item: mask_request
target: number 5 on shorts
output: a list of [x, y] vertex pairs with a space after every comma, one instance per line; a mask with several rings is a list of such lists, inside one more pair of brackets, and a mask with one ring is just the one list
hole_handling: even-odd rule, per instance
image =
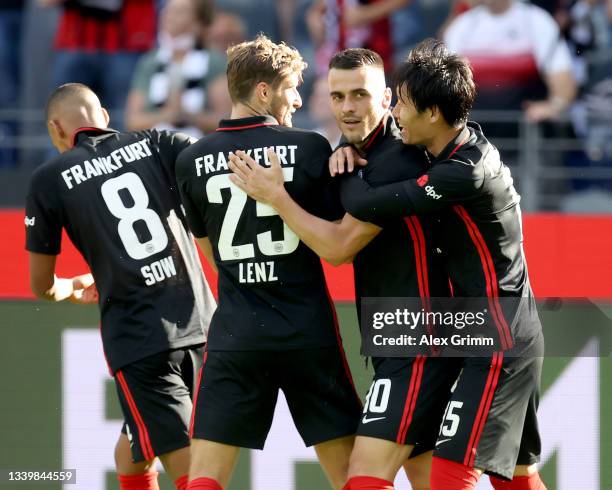
[[440, 435], [446, 437], [453, 437], [456, 433], [458, 429], [460, 422], [460, 416], [453, 411], [458, 410], [463, 407], [463, 402], [459, 401], [450, 401], [447, 406], [440, 429]]

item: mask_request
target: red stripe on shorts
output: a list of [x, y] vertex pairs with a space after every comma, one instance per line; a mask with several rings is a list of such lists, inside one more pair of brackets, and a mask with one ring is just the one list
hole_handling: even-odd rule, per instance
[[401, 422], [396, 441], [399, 444], [404, 444], [406, 439], [408, 430], [412, 421], [422, 380], [424, 365], [426, 357], [422, 355], [417, 355], [413, 362], [411, 377]]
[[470, 438], [464, 460], [464, 464], [471, 467], [474, 463], [476, 457], [477, 449], [490, 409], [492, 402], [494, 393], [497, 387], [500, 374], [503, 363], [503, 352], [495, 352], [492, 357], [491, 367], [490, 367], [485, 388], [481, 399]]
[[122, 371], [117, 371], [116, 375], [115, 375], [119, 382], [121, 388], [126, 399], [131, 413], [136, 423], [138, 430], [138, 435], [141, 447], [145, 460], [149, 461], [155, 458], [155, 456], [146, 427], [128, 386]]

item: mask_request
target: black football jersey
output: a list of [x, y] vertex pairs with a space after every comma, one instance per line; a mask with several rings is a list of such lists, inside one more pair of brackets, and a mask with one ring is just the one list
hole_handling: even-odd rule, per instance
[[411, 215], [437, 214], [441, 222], [442, 240], [446, 265], [455, 297], [486, 298], [493, 317], [501, 349], [509, 349], [518, 344], [517, 339], [531, 339], [540, 334], [541, 327], [532, 291], [530, 286], [522, 244], [522, 228], [519, 196], [514, 187], [510, 171], [502, 162], [498, 151], [485, 137], [477, 124], [469, 123], [431, 163], [427, 172], [421, 177], [375, 188], [356, 176], [347, 180], [343, 186], [342, 201], [348, 212], [360, 219], [373, 222]]
[[[449, 291], [447, 275], [439, 248], [438, 237], [439, 219], [431, 216], [409, 216], [384, 219], [377, 223], [383, 228], [378, 235], [357, 254], [353, 262], [358, 314], [362, 297], [402, 297], [421, 298], [427, 307], [427, 297], [446, 297]], [[410, 145], [404, 145], [393, 117], [387, 115], [362, 147], [362, 154], [368, 161], [367, 165], [358, 169], [359, 176], [374, 187], [418, 177], [427, 171], [427, 157], [424, 150]], [[340, 186], [342, 194], [350, 191], [351, 174], [343, 174]]]
[[188, 135], [154, 130], [125, 133], [86, 127], [75, 134], [75, 146], [37, 169], [32, 176], [26, 202], [26, 247], [28, 251], [44, 254], [59, 255], [63, 228], [90, 267], [98, 288], [102, 337], [106, 357], [112, 371], [137, 360], [165, 350], [202, 343], [215, 305], [210, 289], [203, 276], [196, 248], [187, 226], [175, 183], [174, 164], [179, 153], [191, 143]]
[[266, 150], [273, 147], [281, 162], [288, 192], [309, 213], [331, 221], [344, 215], [327, 168], [331, 149], [326, 139], [315, 132], [281, 126], [270, 116], [258, 116], [239, 119], [223, 120], [215, 133], [208, 135], [181, 153], [176, 168], [178, 185], [191, 229], [195, 236], [210, 238], [219, 273], [219, 306], [212, 319], [208, 347], [212, 350], [270, 350], [299, 349], [334, 345], [337, 341], [334, 309], [328, 295], [320, 259], [284, 223], [272, 207], [255, 201], [230, 182], [228, 164], [229, 153], [243, 149], [262, 165], [268, 164]]

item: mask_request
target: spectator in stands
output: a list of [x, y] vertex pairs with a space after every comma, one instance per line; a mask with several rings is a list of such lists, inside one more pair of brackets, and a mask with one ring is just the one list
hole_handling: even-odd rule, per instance
[[576, 83], [573, 75], [570, 53], [566, 43], [560, 35], [559, 28], [552, 17], [540, 7], [514, 0], [485, 0], [482, 5], [477, 6], [458, 16], [449, 26], [444, 35], [444, 39], [450, 49], [467, 57], [471, 62], [478, 91], [475, 109], [524, 109], [526, 119], [535, 122], [557, 119], [572, 103], [576, 94]]
[[601, 13], [598, 7], [602, 0], [576, 0], [569, 8], [559, 10], [555, 17], [561, 28], [561, 30], [568, 43], [572, 53], [574, 68], [574, 74], [577, 82], [580, 86], [584, 86], [588, 80], [588, 65], [587, 56], [594, 51], [601, 47], [604, 42], [601, 38], [602, 33], [598, 32], [596, 20]]
[[208, 110], [206, 90], [208, 83], [225, 73], [225, 59], [222, 54], [206, 48], [205, 41], [208, 28], [212, 21], [214, 3], [210, 0], [168, 0], [160, 15], [159, 47], [146, 54], [139, 62], [128, 98], [126, 125], [128, 130], [137, 130], [153, 127], [169, 129], [178, 128], [197, 137], [216, 128], [220, 116]]
[[[100, 97], [102, 104], [112, 110], [113, 114], [122, 114], [134, 69], [140, 56], [153, 47], [155, 38], [155, 0], [37, 0], [43, 6], [61, 6], [62, 10], [55, 40], [56, 53], [54, 67], [53, 88], [69, 82], [79, 82], [90, 86]], [[113, 123], [114, 127], [121, 129], [123, 117]]]
[[340, 2], [336, 0], [315, 0], [308, 13], [307, 20], [312, 40], [317, 47], [317, 69], [320, 74], [326, 73], [329, 61], [335, 52], [352, 47], [364, 47], [375, 51], [382, 56], [387, 72], [391, 70], [393, 61], [393, 38], [389, 16], [409, 4], [412, 0], [345, 0]]
[[317, 126], [313, 129], [328, 139], [332, 148], [335, 148], [340, 141], [341, 133], [331, 108], [329, 86], [328, 81], [326, 76], [319, 76], [314, 83], [312, 91], [308, 103], [310, 120]]
[[[0, 4], [0, 110], [6, 110], [17, 109], [20, 99], [20, 66], [23, 10], [24, 6], [24, 0], [3, 0]], [[4, 117], [0, 118], [0, 167], [17, 165], [17, 151], [10, 140], [15, 138], [18, 133], [18, 124], [15, 117]]]
[[296, 3], [299, 0], [216, 0], [215, 5], [218, 10], [231, 13], [242, 19], [246, 19], [247, 38], [252, 38], [261, 32], [265, 33], [269, 37], [276, 42], [284, 41], [290, 45], [293, 41], [293, 25]]
[[247, 28], [244, 22], [235, 14], [228, 12], [216, 10], [213, 21], [208, 31], [208, 47], [216, 50], [221, 53], [225, 53], [228, 47], [242, 42], [246, 40]]

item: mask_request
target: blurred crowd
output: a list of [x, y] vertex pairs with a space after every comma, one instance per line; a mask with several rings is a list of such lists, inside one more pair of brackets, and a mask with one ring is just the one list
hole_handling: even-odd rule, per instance
[[[104, 105], [120, 116], [111, 123], [116, 129], [177, 128], [198, 136], [214, 130], [219, 119], [228, 115], [231, 105], [225, 82], [225, 49], [262, 31], [276, 41], [282, 40], [297, 47], [309, 63], [301, 93], [304, 106], [293, 124], [318, 130], [335, 144], [340, 137], [327, 102], [326, 79], [327, 63], [333, 53], [347, 47], [365, 46], [382, 54], [388, 72], [421, 39], [437, 36], [472, 63], [478, 88], [477, 110], [495, 112], [483, 116], [487, 133], [501, 142], [521, 136], [519, 120], [541, 124], [544, 135], [567, 136], [583, 141], [583, 150], [570, 149], [561, 156], [574, 165], [612, 165], [612, 0], [451, 0], [219, 0], [1, 0], [0, 11], [0, 166], [13, 166], [24, 161], [17, 144], [8, 144], [28, 131], [14, 114], [22, 108], [42, 109], [47, 94], [58, 85], [69, 81], [86, 83], [99, 94]], [[41, 25], [50, 26], [52, 39], [44, 43], [32, 41]], [[507, 159], [511, 164], [516, 155], [517, 144], [508, 146]], [[515, 118], [499, 117], [499, 111], [515, 111]], [[34, 87], [35, 96], [23, 94], [23, 86]], [[37, 72], [35, 66], [45, 64], [47, 69]], [[24, 84], [24, 73], [33, 79]], [[582, 181], [574, 186], [593, 185]], [[35, 67], [23, 68], [26, 61]]]

